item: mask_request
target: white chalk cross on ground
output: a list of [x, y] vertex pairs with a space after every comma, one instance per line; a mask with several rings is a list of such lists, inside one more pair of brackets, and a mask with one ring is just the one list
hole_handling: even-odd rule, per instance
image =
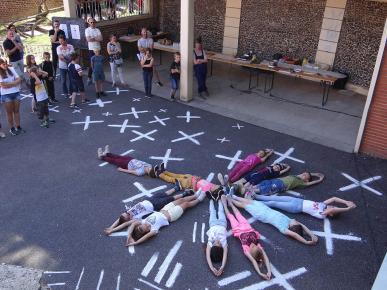
[[135, 102], [136, 101], [137, 102], [141, 101], [141, 98], [132, 98], [132, 101]]
[[291, 156], [290, 155], [294, 152], [295, 148], [291, 147], [284, 153], [280, 153], [276, 151], [274, 151], [274, 154], [279, 155], [277, 156], [281, 156], [275, 160], [274, 160], [272, 164], [279, 163], [286, 159], [288, 159], [301, 163], [305, 163], [305, 161], [295, 158]]
[[239, 130], [245, 126], [241, 126], [238, 122], [237, 125], [231, 127], [236, 128]]
[[354, 183], [351, 184], [340, 188], [339, 191], [345, 191], [358, 187], [360, 187], [373, 193], [377, 195], [381, 196], [384, 194], [368, 186], [367, 184], [381, 179], [383, 177], [379, 176], [374, 176], [360, 181], [345, 173], [342, 173], [342, 175]]
[[111, 101], [102, 101], [101, 99], [97, 99], [95, 103], [90, 103], [89, 106], [97, 106], [101, 107], [101, 108], [105, 106], [105, 104], [109, 104], [113, 102]]
[[229, 142], [231, 141], [229, 140], [224, 137], [222, 138], [217, 138], [217, 141], [220, 141], [220, 143]]
[[284, 274], [280, 273], [277, 269], [272, 263], [271, 265], [271, 269], [274, 276], [270, 281], [264, 281], [257, 283], [251, 285], [243, 288], [238, 289], [241, 290], [258, 290], [265, 289], [274, 285], [278, 285], [286, 289], [287, 290], [294, 290], [294, 288], [289, 284], [288, 280], [292, 279], [303, 274], [307, 272], [307, 269], [304, 267], [302, 267]]
[[188, 112], [187, 110], [186, 115], [182, 116], [175, 116], [178, 118], [184, 118], [186, 119], [186, 123], [190, 123], [191, 119], [198, 119], [202, 117], [198, 116], [191, 116], [191, 112], [189, 110]]
[[50, 113], [51, 112], [55, 112], [57, 113], [61, 112], [58, 110], [59, 106], [55, 106], [51, 108], [49, 108]]
[[178, 133], [185, 137], [183, 137], [175, 139], [171, 141], [172, 143], [181, 141], [186, 140], [188, 140], [192, 142], [197, 145], [200, 145], [200, 143], [197, 139], [193, 138], [204, 134], [204, 132], [201, 132], [190, 135], [187, 134], [182, 131], [178, 131]]
[[74, 109], [72, 113], [74, 114], [75, 113], [81, 113], [82, 109]]
[[[124, 152], [119, 155], [121, 156], [125, 156], [134, 151], [136, 150], [131, 149], [129, 150]], [[109, 163], [107, 162], [102, 162], [104, 163], [100, 163], [99, 166], [102, 167], [107, 165]]]
[[216, 154], [215, 157], [222, 159], [230, 160], [230, 161], [227, 167], [228, 170], [231, 170], [237, 162], [242, 161], [242, 160], [238, 158], [240, 157], [242, 153], [241, 149], [240, 151], [239, 149], [233, 157], [230, 157], [222, 155]]
[[148, 122], [149, 124], [154, 123], [159, 123], [164, 126], [166, 126], [165, 122], [164, 121], [171, 119], [168, 117], [169, 118], [164, 118], [160, 119], [158, 116], [154, 115], [154, 117], [155, 119], [151, 121]]
[[102, 113], [102, 115], [106, 116], [106, 117], [114, 115], [112, 113], [108, 112], [105, 113]]
[[139, 115], [138, 114], [150, 112], [146, 110], [140, 111], [135, 111], [137, 110], [133, 107], [131, 107], [131, 112], [120, 113], [119, 115], [121, 116], [126, 115], [132, 115], [137, 119], [139, 119]]
[[337, 239], [349, 241], [356, 241], [361, 242], [362, 238], [354, 236], [350, 234], [346, 235], [336, 234], [332, 232], [331, 225], [329, 219], [325, 218], [327, 219], [324, 219], [324, 232], [318, 231], [311, 231], [316, 235], [325, 238], [326, 244], [326, 250], [328, 255], [333, 255], [334, 249], [333, 243], [333, 239]]
[[117, 124], [109, 124], [108, 127], [120, 128], [120, 132], [121, 134], [124, 133], [126, 128], [139, 128], [142, 126], [136, 125], [128, 125], [128, 119], [125, 119], [123, 123], [119, 125]]
[[167, 109], [159, 109], [158, 113], [159, 112], [161, 112], [166, 113], [167, 111]]
[[23, 100], [27, 98], [33, 98], [33, 96], [30, 92], [30, 94], [21, 94], [20, 92], [20, 96], [22, 96], [21, 100]]
[[[45, 271], [42, 273], [49, 276], [54, 275], [69, 274], [72, 272], [70, 271]], [[48, 287], [59, 286], [63, 286], [67, 284], [64, 282], [58, 282], [56, 283], [48, 283], [47, 285]]]
[[84, 124], [84, 129], [83, 129], [84, 131], [88, 129], [90, 124], [101, 123], [105, 122], [103, 120], [95, 121], [91, 121], [90, 116], [86, 116], [85, 121], [83, 122], [72, 122], [73, 125]]
[[[206, 224], [204, 223], [202, 223], [201, 228], [201, 243], [204, 243], [205, 241], [205, 232]], [[192, 242], [195, 243], [196, 243], [196, 237], [197, 227], [197, 223], [195, 220], [192, 233]]]
[[155, 133], [159, 130], [156, 129], [151, 131], [150, 131], [146, 133], [142, 133], [138, 131], [134, 130], [132, 130], [133, 133], [138, 135], [138, 137], [131, 139], [130, 142], [134, 142], [142, 139], [145, 138], [151, 141], [155, 141], [155, 139], [154, 138], [149, 136], [150, 135]]
[[129, 198], [122, 200], [123, 203], [128, 203], [143, 197], [151, 197], [153, 193], [164, 189], [168, 187], [165, 185], [159, 186], [155, 188], [148, 190], [144, 188], [142, 184], [138, 182], [134, 182], [133, 185], [141, 192]]
[[[154, 279], [154, 283], [160, 284], [165, 275], [173, 260], [176, 256], [182, 244], [182, 240], [178, 240], [175, 244], [170, 250], [158, 269], [158, 271]], [[159, 257], [159, 252], [155, 252], [149, 260], [143, 269], [141, 273], [141, 277], [147, 278], [153, 269], [157, 262]], [[177, 262], [171, 274], [168, 278], [165, 284], [166, 287], [169, 288], [173, 287], [174, 284], [181, 271], [182, 267], [181, 263]], [[138, 282], [139, 281], [155, 289], [161, 289], [156, 285], [141, 278], [138, 278]]]
[[185, 158], [170, 157], [171, 151], [171, 149], [167, 149], [167, 150], [164, 156], [152, 156], [148, 158], [155, 160], [160, 160], [165, 164], [165, 168], [166, 168], [169, 161], [183, 161], [184, 159]]

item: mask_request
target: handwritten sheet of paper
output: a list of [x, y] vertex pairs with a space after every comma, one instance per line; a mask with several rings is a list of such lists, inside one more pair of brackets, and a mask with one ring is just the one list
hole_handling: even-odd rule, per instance
[[67, 28], [67, 25], [63, 23], [61, 24], [60, 25], [60, 29], [64, 31], [66, 38], [66, 40], [69, 36]]
[[70, 24], [70, 28], [72, 39], [76, 39], [79, 40], [81, 39], [79, 25]]

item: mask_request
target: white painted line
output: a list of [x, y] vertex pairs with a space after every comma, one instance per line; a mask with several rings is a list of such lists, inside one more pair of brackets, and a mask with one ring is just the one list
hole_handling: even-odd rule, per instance
[[161, 109], [157, 112], [161, 112], [166, 113], [167, 111], [167, 109]]
[[89, 124], [99, 123], [103, 123], [104, 122], [103, 120], [95, 121], [91, 121], [90, 116], [86, 116], [85, 121], [83, 122], [73, 122], [70, 124], [76, 125], [80, 124], [84, 124], [84, 131], [88, 129], [89, 128]]
[[229, 142], [231, 141], [229, 140], [224, 137], [222, 138], [217, 138], [217, 141], [220, 141], [220, 143]]
[[138, 114], [143, 113], [145, 113], [150, 112], [146, 110], [142, 111], [135, 111], [137, 110], [133, 107], [131, 107], [131, 112], [128, 112], [119, 114], [120, 116], [125, 115], [132, 115], [137, 119], [139, 118]]
[[[104, 91], [107, 93], [116, 93], [116, 90], [110, 90], [108, 91]], [[121, 89], [120, 92], [127, 92], [130, 90], [125, 90]]]
[[128, 203], [133, 201], [137, 199], [145, 196], [147, 197], [151, 197], [153, 193], [166, 188], [168, 187], [165, 185], [160, 186], [149, 190], [145, 189], [141, 183], [135, 182], [132, 184], [137, 187], [140, 191], [140, 193], [122, 201], [124, 203]]
[[112, 113], [108, 112], [105, 113], [102, 113], [102, 115], [106, 116], [106, 117], [114, 115]]
[[154, 115], [155, 120], [150, 121], [148, 122], [149, 124], [153, 123], [157, 123], [155, 122], [162, 124], [160, 125], [166, 126], [165, 122], [163, 122], [170, 119], [169, 117], [167, 118], [163, 118], [161, 119], [157, 117], [159, 116]]
[[24, 94], [20, 93], [20, 96], [22, 96], [21, 100], [22, 100], [26, 98], [33, 98], [33, 96], [30, 92], [30, 94]]
[[170, 157], [171, 151], [171, 149], [167, 149], [167, 150], [164, 156], [153, 156], [149, 157], [150, 159], [157, 160], [163, 160], [161, 161], [165, 164], [165, 168], [167, 167], [168, 161], [182, 161], [185, 159], [183, 158]]
[[206, 179], [209, 183], [210, 182], [213, 180], [215, 174], [212, 172], [210, 172]]
[[140, 102], [141, 100], [141, 98], [132, 98], [132, 101], [134, 102], [137, 101], [135, 102]]
[[117, 278], [116, 290], [119, 290], [120, 288], [121, 276], [120, 272]]
[[58, 110], [59, 106], [55, 106], [51, 108], [49, 108], [50, 113], [51, 112], [55, 112], [57, 113], [61, 112]]
[[138, 278], [138, 282], [139, 281], [149, 286], [154, 289], [159, 290], [163, 290], [163, 289], [151, 283], [140, 278]]
[[294, 290], [294, 289], [289, 283], [287, 280], [289, 280], [301, 275], [308, 271], [303, 267], [287, 273], [285, 274], [281, 274], [271, 263], [272, 273], [276, 277], [269, 281], [264, 281], [242, 288], [238, 290], [258, 290], [265, 289], [274, 285], [278, 285], [286, 289], [287, 290]]
[[284, 153], [280, 153], [276, 151], [274, 151], [274, 154], [279, 155], [277, 156], [281, 156], [275, 160], [272, 164], [279, 163], [286, 159], [288, 159], [301, 163], [305, 163], [305, 161], [289, 156], [294, 152], [295, 148], [291, 147]]
[[116, 232], [109, 235], [111, 237], [127, 237], [128, 235], [127, 231], [119, 231], [121, 232]]
[[75, 113], [81, 113], [82, 109], [74, 109], [72, 113], [74, 114]]
[[204, 237], [206, 225], [205, 223], [202, 223], [201, 232], [201, 243], [204, 243]]
[[221, 159], [231, 160], [227, 167], [228, 170], [231, 170], [237, 162], [242, 161], [243, 160], [239, 159], [240, 156], [242, 152], [241, 150], [238, 150], [234, 156], [233, 157], [223, 156], [225, 155], [220, 155], [218, 154], [214, 156]]
[[202, 117], [198, 116], [191, 116], [191, 113], [192, 112], [188, 111], [187, 110], [186, 115], [182, 116], [175, 116], [178, 118], [182, 118], [186, 119], [186, 123], [190, 123], [191, 119], [198, 119]]
[[218, 281], [218, 284], [220, 287], [225, 286], [234, 282], [236, 282], [240, 280], [244, 279], [252, 275], [250, 271], [244, 271], [235, 274], [229, 277], [222, 279]]
[[70, 271], [44, 271], [43, 273], [48, 275], [55, 274], [67, 274], [72, 272]]
[[197, 139], [193, 138], [204, 134], [204, 132], [201, 132], [190, 135], [187, 134], [182, 131], [178, 131], [178, 133], [185, 137], [174, 139], [171, 141], [172, 143], [181, 141], [185, 140], [189, 140], [195, 144], [198, 145], [200, 145], [200, 143]]
[[326, 250], [328, 255], [333, 255], [334, 249], [333, 243], [333, 239], [337, 239], [351, 241], [356, 241], [361, 242], [362, 238], [350, 235], [344, 235], [336, 234], [332, 233], [331, 225], [329, 219], [325, 218], [324, 221], [324, 232], [316, 231], [311, 231], [317, 236], [325, 238], [326, 244]]
[[101, 270], [100, 275], [96, 289], [97, 290], [99, 290], [103, 279], [104, 274], [104, 270]]
[[[125, 156], [134, 151], [136, 150], [131, 149], [129, 150], [124, 152], [119, 155], [121, 156]], [[102, 162], [104, 163], [100, 163], [99, 166], [102, 167], [107, 165], [109, 163], [107, 162]]]
[[111, 101], [102, 101], [101, 99], [97, 99], [95, 103], [90, 103], [89, 106], [99, 106], [101, 108], [105, 106], [105, 104], [109, 104], [113, 102]]
[[196, 236], [197, 226], [197, 222], [195, 221], [192, 234], [192, 242], [195, 243], [196, 241]]
[[367, 184], [374, 181], [380, 180], [383, 177], [379, 176], [374, 176], [360, 181], [347, 174], [343, 172], [341, 174], [352, 182], [354, 183], [340, 188], [339, 191], [345, 191], [358, 187], [360, 187], [369, 191], [377, 195], [381, 196], [384, 194], [366, 185]]
[[128, 119], [125, 119], [123, 123], [121, 124], [109, 124], [108, 127], [120, 128], [120, 132], [121, 134], [125, 132], [126, 128], [139, 128], [142, 126], [136, 125], [128, 125]]
[[146, 277], [148, 276], [150, 272], [153, 268], [157, 261], [158, 260], [159, 252], [157, 252], [153, 254], [153, 255], [149, 260], [146, 265], [143, 269], [141, 273], [142, 276]]
[[135, 130], [132, 130], [132, 132], [138, 135], [138, 137], [131, 139], [130, 142], [132, 142], [145, 138], [152, 141], [156, 141], [155, 140], [154, 138], [149, 136], [150, 135], [155, 133], [159, 130], [156, 129], [151, 131], [150, 131], [146, 133], [142, 133]]
[[166, 283], [166, 287], [171, 288], [174, 284], [176, 280], [176, 279], [179, 275], [182, 268], [182, 264], [177, 262], [172, 273]]
[[67, 284], [65, 283], [53, 283], [51, 284], [47, 284], [48, 287], [57, 286], [63, 286]]
[[130, 255], [134, 255], [135, 253], [135, 249], [133, 245], [129, 246], [128, 247], [128, 251]]
[[236, 126], [231, 126], [234, 128], [238, 128], [238, 130], [239, 130], [245, 126], [241, 126], [238, 122]]
[[154, 280], [156, 283], [160, 283], [162, 279], [167, 271], [169, 266], [179, 250], [182, 244], [182, 241], [180, 240], [178, 241], [177, 241], [173, 247], [169, 252], [165, 259], [159, 268], [159, 270]]
[[77, 283], [76, 286], [75, 290], [79, 290], [80, 283], [82, 279], [84, 272], [84, 267], [83, 267], [81, 272]]

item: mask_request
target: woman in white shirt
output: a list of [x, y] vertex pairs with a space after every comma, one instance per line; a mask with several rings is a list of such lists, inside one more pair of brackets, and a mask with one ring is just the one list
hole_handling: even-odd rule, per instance
[[[262, 202], [266, 205], [272, 208], [276, 208], [291, 213], [305, 213], [317, 218], [322, 219], [329, 217], [332, 217], [336, 215], [350, 210], [356, 207], [355, 203], [337, 197], [333, 197], [328, 199], [323, 202], [317, 202], [293, 197], [285, 196], [267, 196], [257, 195], [256, 199]], [[335, 203], [345, 205], [345, 207], [340, 207], [333, 205], [331, 205]]]
[[21, 128], [20, 123], [20, 115], [19, 111], [20, 103], [20, 87], [21, 79], [13, 67], [9, 66], [5, 60], [0, 58], [0, 88], [1, 102], [5, 103], [5, 107], [7, 115], [8, 124], [10, 129], [9, 131], [11, 135], [17, 135], [25, 131]]
[[109, 55], [109, 61], [111, 70], [112, 86], [115, 87], [116, 85], [116, 81], [117, 77], [116, 70], [118, 73], [118, 77], [121, 83], [121, 85], [125, 86], [126, 85], [124, 79], [122, 70], [123, 60], [121, 54], [122, 53], [120, 44], [117, 40], [117, 36], [115, 34], [111, 34], [110, 38], [110, 42], [108, 42], [107, 47], [107, 51]]

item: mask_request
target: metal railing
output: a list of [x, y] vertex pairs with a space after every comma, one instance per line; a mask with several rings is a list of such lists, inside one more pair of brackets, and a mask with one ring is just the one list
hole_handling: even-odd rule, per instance
[[98, 21], [103, 21], [122, 18], [127, 17], [141, 15], [145, 15], [150, 13], [150, 0], [78, 0], [76, 9], [77, 17], [85, 20], [89, 17], [93, 17]]

